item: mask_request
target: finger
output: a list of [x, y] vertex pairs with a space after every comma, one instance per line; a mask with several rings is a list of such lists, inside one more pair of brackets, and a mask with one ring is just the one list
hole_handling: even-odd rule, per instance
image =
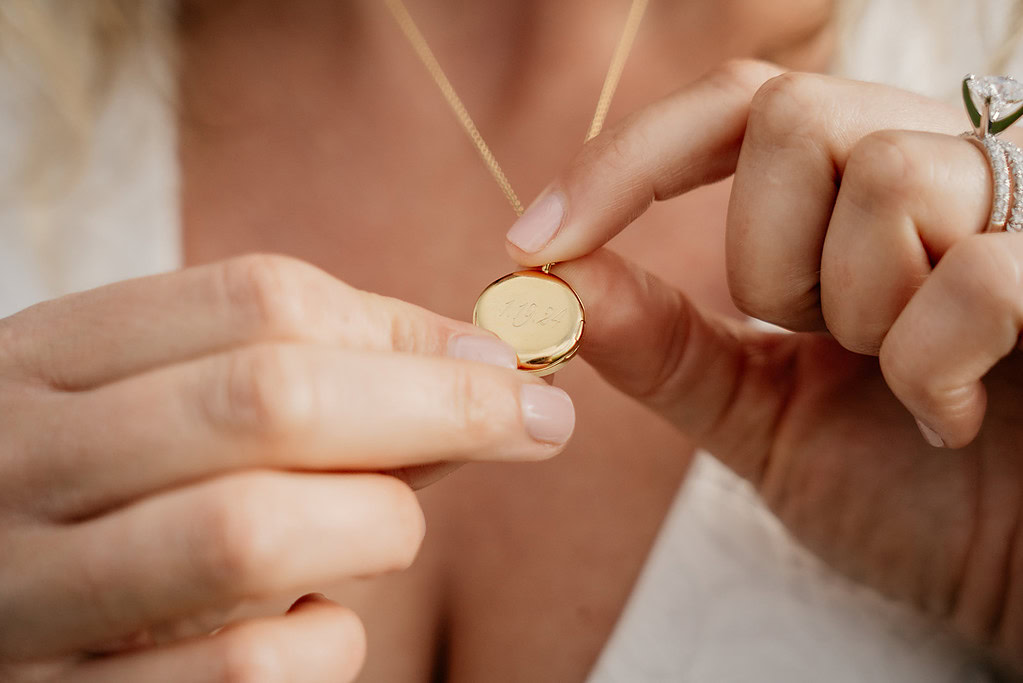
[[587, 307], [587, 330], [579, 353], [612, 384], [656, 410], [698, 443], [709, 448], [739, 474], [759, 482], [777, 427], [795, 386], [805, 379], [801, 372], [801, 353], [825, 353], [830, 343], [824, 337], [799, 346], [795, 335], [760, 333], [743, 324], [701, 312], [679, 292], [606, 249], [556, 267], [555, 272], [577, 291]]
[[601, 246], [645, 211], [651, 202], [670, 198], [699, 186], [725, 178], [733, 172], [744, 132], [751, 98], [761, 83], [780, 72], [777, 66], [751, 61], [729, 62], [696, 83], [628, 118], [625, 122], [593, 139], [508, 232], [508, 249], [514, 259], [529, 266], [577, 258]]
[[888, 87], [818, 75], [789, 73], [770, 80], [758, 91], [752, 102], [746, 133], [734, 178], [727, 227], [727, 264], [730, 289], [739, 309], [755, 317], [795, 330], [818, 330], [824, 327], [820, 304], [821, 254], [832, 211], [851, 150], [860, 139], [878, 130], [907, 129], [955, 134], [963, 128], [961, 112], [928, 99]]
[[354, 680], [362, 664], [366, 647], [363, 627], [354, 613], [322, 599], [307, 600], [284, 616], [249, 620], [210, 636], [85, 662], [75, 669], [69, 678], [76, 683], [180, 683], [233, 683], [237, 681], [271, 681], [311, 683], [334, 683]]
[[[452, 340], [460, 335], [488, 339], [480, 330], [466, 323], [449, 320], [409, 304], [356, 290], [315, 268], [296, 259], [258, 254], [169, 274], [122, 282], [37, 305], [0, 323], [0, 346], [26, 375], [42, 378], [55, 387], [77, 390], [106, 383], [153, 368], [254, 343], [280, 341], [320, 343], [372, 350], [394, 350], [433, 354], [446, 354]], [[514, 367], [513, 352], [505, 351], [506, 363]]]
[[1023, 321], [1023, 240], [1016, 234], [1000, 233], [975, 236], [959, 243], [948, 252], [893, 325], [881, 348], [880, 358], [882, 371], [892, 391], [924, 426], [923, 430], [933, 444], [959, 448], [969, 444], [976, 436], [984, 419], [987, 397], [982, 379], [994, 365], [1018, 348]]
[[848, 350], [876, 355], [891, 325], [943, 255], [958, 241], [986, 230], [992, 199], [992, 179], [985, 154], [975, 145], [961, 138], [929, 133], [886, 131], [869, 135], [858, 142], [850, 154], [823, 248], [820, 276], [822, 314], [829, 332]]
[[25, 550], [19, 581], [7, 576], [2, 608], [9, 621], [20, 626], [0, 634], [0, 653], [11, 659], [29, 659], [79, 651], [129, 636], [145, 628], [245, 601], [306, 591], [343, 577], [370, 575], [409, 567], [417, 552], [424, 533], [423, 517], [414, 493], [397, 479], [382, 475], [325, 475], [254, 472], [229, 476], [153, 497], [97, 519], [41, 535], [30, 554]]
[[440, 463], [399, 468], [387, 470], [386, 474], [393, 476], [404, 482], [414, 490], [420, 490], [439, 481], [460, 468], [465, 463], [451, 462]]
[[44, 500], [23, 500], [25, 505], [61, 519], [78, 518], [154, 491], [237, 468], [264, 467], [311, 470], [380, 470], [449, 461], [519, 461], [547, 459], [561, 450], [574, 428], [574, 410], [568, 394], [524, 373], [473, 363], [405, 354], [347, 351], [324, 346], [270, 345], [253, 347], [155, 371], [88, 392], [52, 397], [34, 408], [53, 420], [54, 429], [31, 429], [24, 434], [30, 456], [21, 477], [6, 483], [12, 501], [43, 482], [53, 494]]
[[[190, 614], [185, 618], [153, 626], [133, 634], [125, 639], [106, 644], [98, 648], [90, 647], [89, 654], [115, 654], [124, 651], [150, 647], [211, 634], [226, 627], [230, 627], [237, 621], [237, 617], [233, 615], [244, 608], [244, 604], [230, 607], [220, 607]], [[292, 604], [289, 613], [299, 608], [308, 602], [326, 598], [321, 593], [309, 593], [300, 598]]]

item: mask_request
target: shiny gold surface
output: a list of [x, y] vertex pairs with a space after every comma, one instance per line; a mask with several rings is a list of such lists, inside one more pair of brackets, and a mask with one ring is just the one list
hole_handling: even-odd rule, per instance
[[578, 349], [584, 326], [584, 310], [581, 302], [570, 286], [558, 277], [535, 269], [510, 274], [489, 285], [478, 298], [473, 313], [474, 324], [495, 334], [514, 348], [518, 355], [520, 369], [542, 376], [551, 374], [573, 357]]
[[[493, 283], [480, 296], [473, 311], [473, 320], [476, 325], [493, 332], [513, 346], [519, 355], [519, 368], [541, 376], [550, 374], [576, 354], [583, 330], [584, 313], [582, 304], [569, 285], [549, 272], [554, 263], [548, 263], [540, 270], [513, 273]], [[524, 208], [506, 176], [402, 0], [383, 1], [476, 148], [481, 158], [517, 215], [522, 216]], [[625, 24], [608, 68], [586, 140], [594, 138], [601, 130], [628, 56], [633, 45], [649, 0], [632, 0]]]

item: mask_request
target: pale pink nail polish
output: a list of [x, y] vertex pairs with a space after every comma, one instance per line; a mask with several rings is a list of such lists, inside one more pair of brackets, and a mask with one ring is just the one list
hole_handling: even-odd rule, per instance
[[526, 253], [535, 253], [547, 246], [555, 236], [561, 227], [565, 212], [565, 201], [561, 192], [550, 192], [527, 209], [510, 228], [506, 236], [508, 241]]
[[575, 415], [573, 403], [567, 393], [556, 387], [544, 385], [529, 385], [522, 386], [520, 399], [524, 425], [528, 434], [537, 441], [559, 445], [568, 441], [574, 429]]
[[929, 445], [936, 448], [945, 448], [945, 442], [936, 431], [932, 429], [917, 418], [916, 423], [921, 433]]
[[517, 355], [512, 347], [500, 339], [478, 335], [458, 335], [448, 340], [447, 355], [453, 358], [484, 363], [495, 366], [513, 369], [518, 367]]

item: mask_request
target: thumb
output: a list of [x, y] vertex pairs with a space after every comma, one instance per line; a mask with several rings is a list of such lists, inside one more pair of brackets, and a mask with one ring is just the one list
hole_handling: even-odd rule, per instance
[[765, 333], [733, 320], [699, 311], [683, 294], [608, 250], [603, 248], [583, 258], [560, 264], [553, 271], [574, 288], [585, 305], [587, 319], [580, 354], [615, 387], [648, 405], [743, 476], [757, 482], [766, 464], [779, 423], [796, 384], [800, 343], [796, 335]]

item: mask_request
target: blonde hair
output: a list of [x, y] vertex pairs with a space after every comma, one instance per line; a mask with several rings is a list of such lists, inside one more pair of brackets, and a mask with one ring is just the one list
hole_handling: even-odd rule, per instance
[[167, 2], [134, 0], [4, 0], [0, 5], [0, 62], [11, 70], [21, 110], [31, 122], [32, 131], [21, 163], [23, 182], [19, 184], [41, 198], [66, 187], [84, 161], [82, 157], [119, 65], [137, 48], [151, 42], [168, 40], [172, 4]]

